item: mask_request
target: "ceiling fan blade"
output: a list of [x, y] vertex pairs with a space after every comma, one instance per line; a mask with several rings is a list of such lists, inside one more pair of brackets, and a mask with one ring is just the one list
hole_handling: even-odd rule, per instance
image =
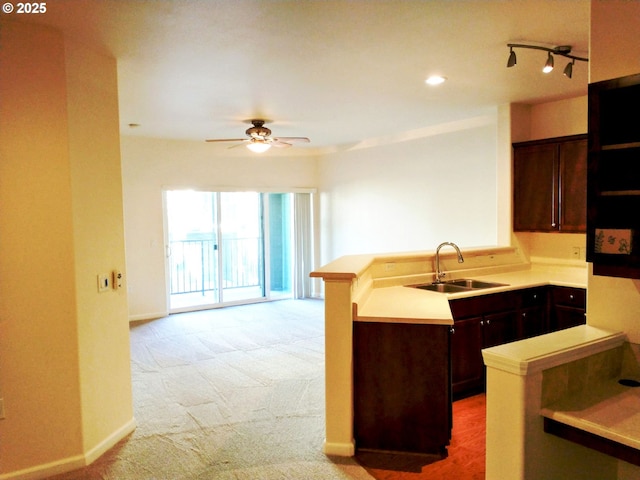
[[235, 138], [233, 139], [210, 139], [204, 140], [207, 142], [242, 142], [246, 141], [246, 138]]
[[274, 139], [271, 143], [270, 141], [270, 145], [279, 148], [287, 148], [292, 146], [292, 144], [291, 143], [283, 142], [281, 139], [277, 138], [279, 139]]
[[287, 143], [296, 142], [305, 143], [309, 143], [310, 139], [306, 137], [278, 137], [273, 139], [276, 141], [282, 141]]
[[247, 140], [246, 140], [242, 140], [241, 142], [236, 144], [236, 145], [229, 146], [228, 149], [236, 148], [242, 146], [246, 145], [246, 144], [251, 142]]

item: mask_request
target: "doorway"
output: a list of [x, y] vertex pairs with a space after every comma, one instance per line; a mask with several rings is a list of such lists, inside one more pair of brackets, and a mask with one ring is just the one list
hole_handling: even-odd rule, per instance
[[310, 201], [310, 194], [247, 192], [218, 192], [187, 190], [166, 190], [165, 195], [165, 206], [167, 249], [167, 270], [170, 312], [174, 313], [229, 305], [242, 304], [285, 298], [302, 298], [294, 290], [297, 274], [309, 274], [295, 266], [304, 260], [308, 247], [297, 232], [299, 225], [303, 225], [302, 231], [310, 235], [311, 223], [309, 215], [296, 215], [296, 209], [303, 212]]

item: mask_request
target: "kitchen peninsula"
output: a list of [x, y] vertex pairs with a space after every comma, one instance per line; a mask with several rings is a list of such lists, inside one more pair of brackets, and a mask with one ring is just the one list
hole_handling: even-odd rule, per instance
[[[438, 326], [447, 331], [455, 324], [450, 302], [492, 294], [512, 292], [539, 287], [554, 286], [585, 289], [587, 277], [586, 265], [577, 263], [531, 265], [515, 247], [463, 248], [464, 263], [458, 263], [455, 252], [447, 250], [440, 253], [441, 270], [446, 273], [444, 281], [462, 278], [470, 278], [504, 284], [496, 287], [445, 294], [408, 287], [412, 285], [434, 282], [435, 252], [375, 255], [358, 255], [343, 257], [313, 272], [310, 276], [324, 279], [325, 288], [326, 396], [326, 434], [324, 450], [327, 454], [352, 456], [361, 443], [355, 433], [355, 422], [361, 412], [356, 411], [358, 402], [354, 395], [354, 366], [358, 369], [354, 349], [354, 333], [361, 327], [374, 328], [375, 324], [396, 325], [420, 325], [438, 330]], [[438, 368], [447, 369], [446, 360]]]

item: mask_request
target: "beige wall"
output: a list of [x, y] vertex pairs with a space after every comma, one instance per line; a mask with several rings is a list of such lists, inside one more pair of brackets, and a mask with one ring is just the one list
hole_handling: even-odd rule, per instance
[[113, 268], [124, 268], [123, 233], [115, 62], [72, 45], [53, 29], [3, 20], [0, 30], [0, 230], [0, 394], [4, 401], [6, 418], [0, 421], [0, 477], [22, 474], [36, 478], [41, 470], [52, 474], [60, 468], [76, 467], [113, 444], [133, 424], [125, 294], [97, 292], [97, 274]]
[[78, 44], [65, 42], [66, 61], [69, 152], [73, 206], [73, 222], [77, 305], [78, 311], [78, 339], [84, 452], [90, 452], [120, 429], [129, 427], [133, 419], [130, 362], [128, 311], [126, 288], [97, 294], [97, 273], [110, 273], [116, 269], [124, 273], [126, 282], [122, 188], [120, 157], [116, 59], [95, 54]]

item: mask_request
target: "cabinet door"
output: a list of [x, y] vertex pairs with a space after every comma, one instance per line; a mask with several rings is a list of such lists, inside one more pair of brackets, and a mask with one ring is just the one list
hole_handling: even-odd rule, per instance
[[558, 203], [557, 199], [558, 185], [558, 146], [554, 143], [533, 145], [514, 147], [514, 193], [514, 231], [553, 231], [558, 229]]
[[560, 218], [559, 229], [563, 232], [569, 232], [582, 233], [586, 232], [587, 184], [587, 139], [562, 143], [560, 147]]
[[354, 322], [354, 435], [358, 448], [423, 453], [439, 453], [449, 443], [451, 428], [450, 373], [449, 367], [450, 339], [449, 325], [422, 325], [375, 322]]
[[552, 303], [550, 323], [550, 330], [555, 331], [587, 323], [585, 315], [586, 309], [586, 293], [585, 289], [568, 287], [553, 287], [552, 292]]
[[560, 305], [556, 305], [554, 309], [553, 322], [552, 328], [555, 331], [572, 327], [585, 324], [586, 323], [585, 310], [577, 308], [569, 307]]
[[546, 333], [546, 311], [544, 307], [540, 306], [536, 307], [531, 307], [520, 310], [518, 317], [517, 340], [528, 338]]
[[481, 352], [482, 346], [482, 317], [479, 316], [457, 321], [455, 321], [451, 338], [451, 359], [452, 393], [456, 395], [476, 389], [482, 389], [484, 386], [484, 366]]
[[483, 348], [487, 348], [498, 345], [510, 342], [516, 339], [516, 328], [518, 320], [518, 313], [515, 311], [507, 311], [483, 316]]
[[521, 290], [521, 301], [518, 316], [517, 332], [516, 339], [518, 340], [532, 337], [548, 332], [548, 287], [537, 287], [528, 289]]

